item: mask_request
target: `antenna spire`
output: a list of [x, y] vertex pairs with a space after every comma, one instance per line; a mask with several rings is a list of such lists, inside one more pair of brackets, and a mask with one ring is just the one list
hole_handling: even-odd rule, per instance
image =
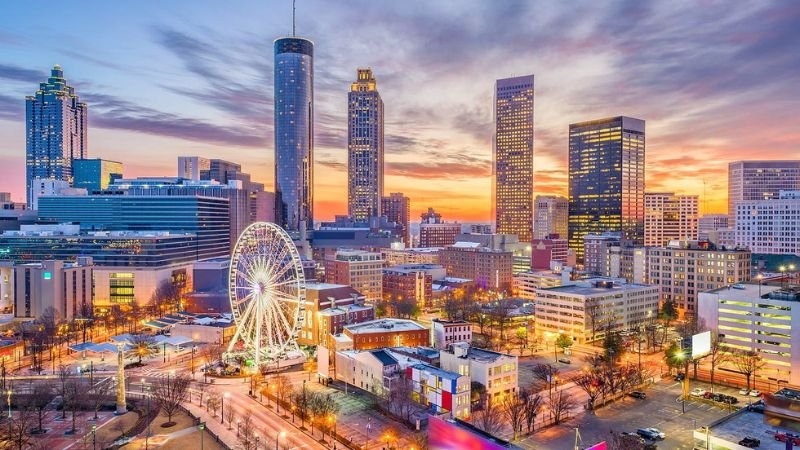
[[295, 37], [296, 35], [295, 20], [296, 0], [293, 0], [292, 19], [292, 36]]

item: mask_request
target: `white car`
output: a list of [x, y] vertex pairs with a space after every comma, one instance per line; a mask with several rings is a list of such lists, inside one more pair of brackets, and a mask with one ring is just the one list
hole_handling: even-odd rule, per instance
[[751, 390], [749, 394], [752, 397], [759, 397], [761, 395], [760, 391], [756, 390]]
[[748, 389], [744, 388], [746, 389], [741, 389], [739, 392], [740, 395], [747, 396], [749, 393]]
[[690, 396], [696, 397], [700, 397], [704, 396], [707, 391], [705, 389], [699, 388], [695, 388], [690, 392]]

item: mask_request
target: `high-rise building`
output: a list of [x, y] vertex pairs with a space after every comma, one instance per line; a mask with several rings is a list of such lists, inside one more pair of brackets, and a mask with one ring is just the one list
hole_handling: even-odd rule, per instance
[[695, 195], [676, 195], [672, 193], [645, 193], [644, 199], [645, 209], [644, 246], [662, 246], [673, 240], [698, 240], [698, 211], [699, 197]]
[[495, 119], [494, 166], [494, 201], [496, 232], [500, 234], [516, 234], [522, 242], [530, 242], [532, 237], [533, 217], [534, 105], [534, 75], [517, 77], [496, 80], [494, 113]]
[[400, 225], [403, 242], [407, 248], [411, 246], [410, 227], [410, 198], [403, 195], [403, 193], [391, 193], [390, 196], [382, 198], [381, 214], [386, 217], [389, 222], [393, 222]]
[[559, 238], [567, 239], [568, 231], [569, 202], [567, 198], [559, 196], [545, 195], [540, 195], [535, 197], [534, 206], [534, 216], [533, 235], [534, 239], [545, 239], [554, 234], [558, 234]]
[[212, 162], [207, 158], [196, 156], [182, 156], [178, 158], [178, 177], [195, 181], [201, 180], [202, 173], [209, 171]]
[[314, 114], [313, 43], [307, 39], [295, 37], [287, 37], [274, 40], [274, 126], [275, 148], [275, 213], [276, 223], [289, 231], [298, 231], [303, 227], [309, 230], [314, 227], [313, 208], [313, 130]]
[[433, 208], [429, 208], [427, 212], [421, 215], [420, 234], [420, 240], [419, 247], [427, 248], [428, 247], [443, 247], [454, 244], [457, 236], [461, 233], [461, 223], [448, 223], [443, 220], [441, 214], [434, 211]]
[[730, 226], [734, 225], [736, 218], [736, 202], [743, 201], [777, 199], [781, 190], [791, 191], [800, 189], [800, 160], [785, 160], [781, 161], [769, 160], [755, 160], [751, 161], [738, 161], [729, 163], [728, 182], [728, 211]]
[[588, 273], [596, 275], [603, 276], [607, 273], [609, 264], [608, 251], [610, 247], [616, 246], [620, 246], [624, 240], [621, 236], [621, 232], [605, 232], [598, 234], [587, 234], [583, 236], [583, 240], [584, 270]]
[[370, 68], [357, 70], [357, 80], [352, 83], [348, 98], [348, 214], [358, 221], [366, 221], [371, 217], [380, 216], [383, 196], [384, 136], [383, 102], [377, 88], [377, 83]]
[[122, 178], [123, 174], [123, 166], [121, 162], [99, 159], [75, 159], [73, 162], [73, 174], [74, 178], [73, 187], [78, 188], [83, 188], [90, 192], [108, 189], [107, 188], [115, 181]]
[[621, 231], [626, 239], [642, 245], [644, 236], [645, 133], [645, 120], [620, 116], [571, 124], [569, 128], [569, 246], [574, 249], [579, 260], [583, 260], [583, 235], [596, 234], [608, 231]]
[[648, 248], [648, 283], [659, 286], [662, 301], [672, 301], [681, 318], [694, 317], [697, 313], [697, 301], [699, 293], [750, 280], [751, 251], [738, 249], [732, 250], [718, 248], [709, 242], [687, 241], [673, 241], [667, 247]]
[[87, 130], [88, 126], [87, 105], [80, 101], [73, 88], [66, 84], [61, 66], [55, 65], [48, 80], [42, 83], [34, 95], [26, 97], [26, 189], [29, 205], [32, 179], [51, 179], [67, 181], [71, 184], [73, 180], [73, 160], [86, 158], [88, 154]]
[[753, 253], [764, 254], [791, 254], [800, 256], [800, 191], [781, 191], [779, 199], [758, 200], [737, 202], [736, 207], [735, 236], [735, 245], [747, 248]]
[[730, 229], [729, 222], [729, 216], [726, 214], [708, 214], [698, 218], [698, 240], [709, 240], [710, 236], [710, 233], [722, 230]]

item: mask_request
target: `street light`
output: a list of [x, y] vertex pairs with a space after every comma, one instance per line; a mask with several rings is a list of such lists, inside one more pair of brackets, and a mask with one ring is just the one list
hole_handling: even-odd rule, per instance
[[238, 418], [236, 422], [237, 426], [237, 437], [239, 437], [240, 433], [240, 421]]
[[144, 393], [145, 383], [145, 378], [141, 378], [141, 392]]
[[93, 450], [96, 450], [96, 434], [97, 426], [98, 425], [94, 424], [92, 426], [93, 445]]
[[281, 431], [276, 437], [275, 444], [275, 450], [279, 450], [279, 440], [280, 438], [285, 436], [286, 434], [286, 432], [285, 431]]
[[255, 434], [255, 450], [258, 450], [260, 436], [257, 434]]
[[204, 445], [204, 441], [203, 437], [204, 435], [205, 423], [204, 422], [201, 422], [198, 426], [201, 436], [201, 450], [203, 450]]

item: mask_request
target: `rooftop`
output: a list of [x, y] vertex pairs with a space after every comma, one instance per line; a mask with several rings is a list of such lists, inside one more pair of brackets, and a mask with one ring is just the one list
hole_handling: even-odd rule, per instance
[[539, 288], [539, 290], [560, 293], [585, 296], [601, 295], [610, 292], [614, 292], [636, 290], [647, 288], [655, 288], [651, 285], [631, 283], [619, 282], [619, 279], [607, 278], [589, 278], [587, 279], [578, 280], [566, 285], [546, 288]]
[[418, 272], [433, 271], [441, 271], [445, 270], [444, 266], [437, 264], [402, 264], [384, 268], [384, 272], [388, 272], [403, 273], [405, 274]]
[[427, 328], [420, 324], [411, 320], [390, 318], [386, 318], [345, 326], [345, 329], [349, 331], [353, 334], [358, 334], [381, 333], [392, 331], [394, 332], [427, 330]]
[[[766, 298], [766, 296], [774, 292], [782, 290], [780, 286], [766, 284], [750, 283], [741, 283], [731, 285], [700, 293], [702, 294], [714, 294], [728, 298], [734, 299], [751, 300], [759, 298], [759, 296]], [[790, 299], [781, 299], [785, 301]]]
[[466, 358], [475, 361], [487, 363], [491, 363], [503, 358], [517, 358], [512, 355], [473, 347], [468, 344], [455, 344], [453, 350], [457, 352], [459, 345], [463, 350], [463, 347], [468, 347]]
[[456, 380], [462, 376], [460, 374], [452, 372], [424, 363], [420, 363], [412, 365], [412, 367], [418, 370], [424, 371], [435, 375], [440, 377], [444, 379]]
[[388, 352], [383, 349], [373, 350], [369, 352], [385, 366], [388, 365], [395, 365], [399, 362]]
[[[786, 442], [781, 442], [774, 439], [774, 434], [776, 431], [783, 432], [791, 432], [791, 430], [781, 428], [770, 425], [764, 422], [764, 414], [743, 409], [722, 419], [710, 427], [710, 433], [712, 437], [718, 438], [735, 444], [747, 437], [757, 438], [762, 442], [758, 448], [762, 450], [786, 450]], [[714, 442], [714, 448], [723, 447], [723, 444]], [[700, 433], [705, 437], [705, 431], [696, 429], [695, 433]]]
[[319, 311], [319, 315], [334, 315], [343, 314], [349, 312], [354, 312], [359, 311], [370, 310], [374, 308], [372, 306], [360, 305], [350, 304], [352, 305], [339, 306], [332, 308], [327, 308]]
[[416, 248], [393, 249], [382, 249], [383, 252], [391, 251], [396, 252], [423, 253], [437, 253], [443, 248], [439, 247], [414, 247]]

